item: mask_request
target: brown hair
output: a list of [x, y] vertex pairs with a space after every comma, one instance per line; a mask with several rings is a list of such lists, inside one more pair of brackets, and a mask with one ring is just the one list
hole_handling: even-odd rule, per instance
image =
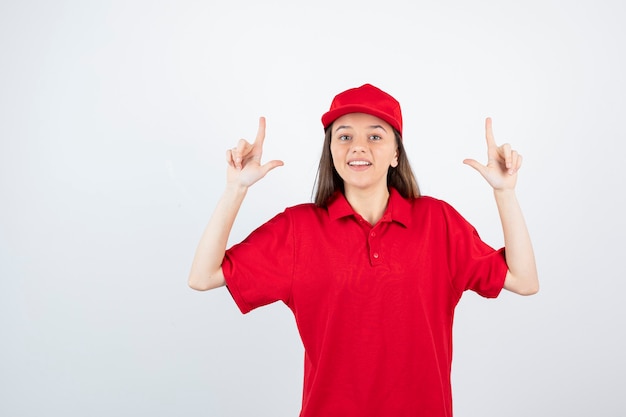
[[[331, 196], [338, 190], [344, 193], [344, 185], [343, 181], [335, 169], [330, 148], [332, 123], [325, 131], [325, 139], [316, 177], [316, 183], [314, 191], [314, 204], [320, 207], [326, 207]], [[420, 197], [420, 193], [418, 185], [407, 157], [403, 144], [401, 136], [398, 131], [394, 128], [394, 134], [398, 148], [398, 165], [395, 167], [390, 167], [387, 176], [387, 186], [395, 188], [405, 199], [412, 199]]]

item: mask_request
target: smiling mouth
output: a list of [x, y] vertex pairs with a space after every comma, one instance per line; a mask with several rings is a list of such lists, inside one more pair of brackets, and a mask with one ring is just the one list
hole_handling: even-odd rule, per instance
[[372, 165], [370, 162], [366, 161], [352, 161], [347, 164], [350, 166], [368, 166]]

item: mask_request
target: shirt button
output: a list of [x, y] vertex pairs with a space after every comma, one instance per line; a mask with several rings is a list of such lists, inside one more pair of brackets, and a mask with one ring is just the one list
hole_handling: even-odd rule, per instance
[[376, 236], [376, 232], [372, 231], [370, 234], [371, 237], [375, 237]]
[[377, 259], [379, 258], [379, 253], [375, 252], [373, 255], [374, 258]]

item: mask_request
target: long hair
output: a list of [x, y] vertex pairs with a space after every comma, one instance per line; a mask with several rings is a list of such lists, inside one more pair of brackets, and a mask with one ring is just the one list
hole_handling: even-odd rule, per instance
[[[313, 201], [318, 207], [327, 207], [330, 197], [337, 191], [344, 192], [344, 185], [343, 181], [335, 169], [330, 148], [332, 133], [332, 124], [325, 131], [325, 137], [321, 156], [316, 177], [316, 182]], [[420, 193], [419, 188], [405, 151], [401, 136], [398, 131], [394, 128], [394, 134], [398, 150], [398, 165], [395, 167], [390, 167], [387, 176], [387, 186], [395, 188], [405, 199], [414, 199], [420, 197]]]

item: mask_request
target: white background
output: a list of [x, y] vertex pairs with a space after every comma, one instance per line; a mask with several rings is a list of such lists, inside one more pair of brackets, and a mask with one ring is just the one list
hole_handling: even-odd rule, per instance
[[540, 294], [527, 298], [506, 294], [488, 301], [468, 292], [457, 309], [453, 386], [456, 416], [617, 416], [626, 413], [624, 394], [626, 316], [622, 301], [626, 289], [624, 267], [624, 173], [626, 109], [626, 7], [623, 2], [595, 0], [340, 2], [238, 1], [23, 1], [0, 4], [0, 414], [4, 416], [296, 416], [300, 406], [303, 352], [290, 311], [278, 303], [242, 317], [225, 289], [200, 294], [187, 288], [186, 278], [197, 241], [221, 192], [225, 178], [224, 152], [242, 137], [254, 139], [259, 115], [268, 117], [265, 158], [286, 161], [249, 192], [231, 236], [232, 244], [288, 205], [310, 201], [323, 135], [320, 118], [337, 92], [369, 82], [391, 93], [402, 103], [405, 122], [405, 143], [423, 193], [450, 201], [494, 247], [503, 243], [490, 188], [475, 171], [460, 162], [468, 156], [484, 161], [484, 117], [492, 115], [497, 142], [511, 142], [525, 157], [517, 189], [536, 248], [542, 287]]

